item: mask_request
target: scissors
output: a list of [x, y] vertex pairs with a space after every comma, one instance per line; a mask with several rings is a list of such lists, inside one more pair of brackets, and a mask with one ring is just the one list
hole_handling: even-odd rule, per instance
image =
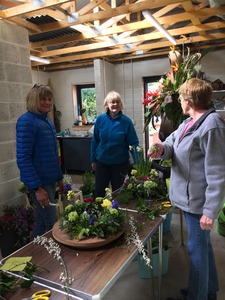
[[171, 201], [164, 201], [161, 203], [163, 206], [164, 207], [171, 207], [172, 206], [170, 202]]
[[41, 290], [36, 292], [30, 297], [22, 299], [23, 300], [49, 300], [50, 298], [50, 294], [51, 294], [50, 290]]

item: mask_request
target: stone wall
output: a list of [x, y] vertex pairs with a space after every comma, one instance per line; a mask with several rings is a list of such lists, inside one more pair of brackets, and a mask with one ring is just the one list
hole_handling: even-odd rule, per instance
[[19, 192], [17, 188], [20, 181], [19, 176], [19, 171], [16, 162], [16, 142], [15, 144], [16, 134], [15, 126], [18, 118], [26, 109], [25, 103], [26, 95], [32, 86], [32, 82], [29, 47], [28, 33], [25, 29], [0, 21], [0, 105], [0, 214], [4, 205], [9, 205], [21, 203], [24, 201], [24, 196]]

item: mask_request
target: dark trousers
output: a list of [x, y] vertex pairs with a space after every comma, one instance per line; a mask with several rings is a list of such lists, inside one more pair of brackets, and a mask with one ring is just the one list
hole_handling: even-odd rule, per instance
[[95, 178], [95, 196], [98, 197], [104, 197], [105, 195], [105, 188], [109, 188], [109, 183], [111, 183], [112, 191], [114, 191], [122, 186], [130, 165], [129, 161], [127, 162], [122, 164], [106, 165], [99, 162], [96, 163]]

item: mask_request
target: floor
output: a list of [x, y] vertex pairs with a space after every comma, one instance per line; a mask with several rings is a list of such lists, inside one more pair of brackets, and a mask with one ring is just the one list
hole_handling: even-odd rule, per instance
[[[168, 242], [170, 247], [168, 269], [167, 273], [162, 276], [162, 300], [166, 300], [167, 297], [180, 297], [179, 289], [186, 286], [188, 274], [188, 258], [186, 248], [187, 233], [184, 221], [184, 228], [183, 232], [184, 236], [184, 246], [181, 245], [180, 216], [179, 212], [176, 208], [172, 215], [172, 219], [169, 233], [163, 236]], [[138, 260], [134, 260], [123, 274], [103, 298], [103, 300], [153, 300], [150, 291], [150, 280], [140, 278], [139, 271]], [[225, 266], [225, 237], [218, 234], [217, 229], [217, 225], [216, 223], [211, 233], [211, 238], [215, 254], [218, 269], [218, 273], [220, 285], [220, 290], [218, 294], [218, 300], [225, 300], [225, 278], [224, 274]], [[74, 182], [78, 188], [82, 183], [81, 174], [71, 175]], [[158, 282], [157, 278], [154, 278], [156, 297], [157, 300]]]

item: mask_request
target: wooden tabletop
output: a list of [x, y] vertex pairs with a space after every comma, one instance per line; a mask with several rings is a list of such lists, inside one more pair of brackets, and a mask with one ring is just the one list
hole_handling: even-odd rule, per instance
[[[129, 249], [125, 237], [125, 233], [122, 237], [108, 245], [95, 249], [90, 249], [82, 250], [60, 244], [62, 251], [62, 255], [65, 261], [69, 274], [74, 280], [70, 288], [70, 294], [86, 300], [95, 299], [102, 299], [102, 298], [121, 275], [131, 262], [138, 252], [136, 248], [133, 244]], [[9, 256], [32, 256], [32, 263], [46, 267], [50, 272], [40, 269], [35, 277], [35, 281], [39, 282], [55, 289], [65, 291], [59, 279], [60, 274], [62, 271], [61, 267], [57, 261], [51, 256], [43, 246], [31, 243]], [[141, 225], [139, 235], [143, 241], [147, 241], [159, 228], [164, 218], [158, 217], [154, 220], [150, 220], [142, 214], [135, 214], [138, 224]], [[47, 233], [47, 237], [52, 237], [51, 232]], [[4, 258], [2, 262], [3, 264], [5, 259]]]
[[[68, 300], [67, 295], [62, 292], [57, 291], [53, 289], [39, 284], [35, 282], [36, 283], [33, 283], [29, 289], [25, 289], [19, 288], [13, 290], [13, 291], [6, 294], [4, 299], [9, 300], [15, 299], [16, 300], [22, 300], [30, 297], [36, 292], [41, 290], [46, 289], [50, 290], [51, 294], [50, 295], [50, 299], [59, 300]], [[70, 299], [73, 300], [80, 300], [79, 298], [75, 297], [74, 299], [74, 297]]]

